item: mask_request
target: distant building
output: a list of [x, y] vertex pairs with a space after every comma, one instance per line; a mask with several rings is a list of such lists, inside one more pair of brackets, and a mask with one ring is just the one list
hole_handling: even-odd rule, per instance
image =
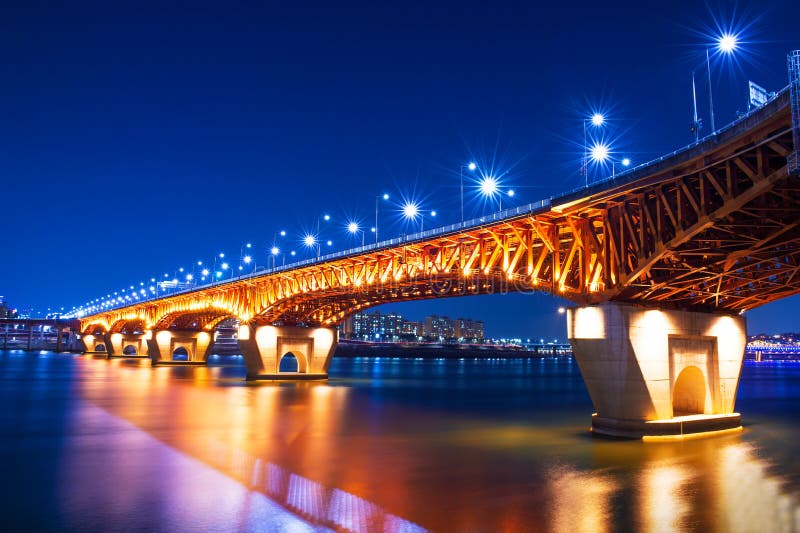
[[454, 323], [450, 318], [445, 316], [432, 315], [425, 318], [424, 335], [427, 338], [431, 340], [438, 340], [442, 341], [447, 340], [454, 339]]
[[453, 320], [445, 316], [432, 315], [427, 317], [422, 321], [409, 321], [396, 312], [385, 312], [375, 311], [371, 312], [356, 313], [347, 318], [340, 326], [340, 335], [344, 339], [371, 341], [420, 341], [424, 340], [444, 342], [484, 342], [484, 322], [463, 318]]
[[461, 342], [481, 342], [484, 338], [484, 325], [483, 321], [475, 321], [470, 319], [458, 318], [454, 322], [454, 337]]
[[13, 309], [9, 307], [9, 306], [5, 301], [3, 296], [0, 296], [0, 318], [18, 318], [19, 313], [18, 313], [17, 309]]
[[394, 312], [382, 313], [379, 310], [371, 313], [357, 313], [348, 318], [342, 325], [340, 330], [344, 337], [348, 339], [379, 341], [397, 341], [402, 339], [405, 334], [407, 321], [400, 315]]

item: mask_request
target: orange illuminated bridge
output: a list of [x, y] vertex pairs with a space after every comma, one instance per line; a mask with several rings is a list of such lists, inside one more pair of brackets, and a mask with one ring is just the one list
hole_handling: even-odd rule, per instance
[[[734, 404], [746, 338], [743, 311], [800, 292], [800, 187], [798, 180], [798, 80], [794, 77], [791, 86], [757, 110], [697, 144], [581, 190], [491, 216], [306, 261], [82, 317], [83, 340], [89, 353], [103, 347], [108, 355], [147, 354], [154, 364], [203, 364], [219, 323], [233, 318], [240, 323], [238, 338], [250, 379], [325, 378], [337, 341], [337, 325], [356, 311], [390, 302], [518, 291], [544, 291], [568, 299], [577, 304], [567, 312], [568, 336], [597, 412], [593, 418], [593, 431], [609, 435], [655, 438], [740, 428]], [[279, 373], [281, 357], [290, 353], [297, 357], [298, 372]], [[175, 354], [186, 354], [187, 362], [179, 363]], [[789, 61], [800, 62], [796, 52]]]

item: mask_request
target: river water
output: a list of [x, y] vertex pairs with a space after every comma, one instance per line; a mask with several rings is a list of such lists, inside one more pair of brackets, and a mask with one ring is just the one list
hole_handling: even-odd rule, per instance
[[800, 364], [745, 364], [737, 404], [746, 428], [742, 434], [677, 443], [595, 440], [588, 433], [592, 405], [572, 358], [505, 360], [436, 360], [380, 358], [334, 359], [328, 383], [244, 384], [241, 358], [214, 358], [208, 368], [150, 368], [148, 360], [104, 360], [72, 354], [0, 352], [0, 464], [4, 484], [0, 507], [4, 531], [314, 531], [318, 530], [395, 531], [799, 531], [800, 520]]

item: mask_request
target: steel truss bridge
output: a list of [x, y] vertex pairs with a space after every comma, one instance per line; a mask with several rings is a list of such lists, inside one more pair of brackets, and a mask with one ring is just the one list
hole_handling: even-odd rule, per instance
[[[800, 50], [789, 55], [790, 86], [753, 112], [699, 142], [647, 164], [567, 194], [486, 217], [192, 289], [79, 317], [86, 351], [122, 356], [147, 353], [154, 364], [204, 364], [215, 328], [226, 320], [239, 321], [238, 343], [246, 361], [248, 379], [324, 379], [338, 340], [335, 326], [359, 310], [389, 302], [519, 291], [540, 291], [558, 295], [577, 304], [567, 311], [568, 337], [595, 408], [591, 427], [598, 433], [620, 437], [670, 438], [709, 431], [734, 431], [742, 429], [734, 405], [746, 339], [745, 321], [741, 312], [800, 292]], [[290, 353], [297, 358], [297, 372], [282, 373], [280, 362]]]

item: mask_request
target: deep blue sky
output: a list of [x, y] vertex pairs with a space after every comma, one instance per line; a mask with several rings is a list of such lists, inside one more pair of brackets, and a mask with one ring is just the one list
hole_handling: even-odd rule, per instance
[[[709, 123], [703, 49], [720, 26], [744, 32], [737, 62], [715, 61], [712, 67], [717, 125], [729, 122], [746, 104], [748, 78], [773, 91], [787, 85], [786, 52], [800, 47], [800, 2], [551, 2], [405, 2], [268, 2], [207, 4], [199, 2], [4, 2], [0, 12], [0, 167], [3, 220], [0, 293], [16, 306], [41, 308], [74, 305], [223, 252], [238, 257], [241, 243], [253, 242], [264, 258], [277, 229], [290, 232], [280, 248], [301, 250], [300, 235], [324, 212], [334, 217], [323, 237], [348, 244], [342, 225], [351, 216], [370, 226], [376, 193], [413, 197], [438, 213], [441, 224], [458, 220], [458, 166], [472, 160], [506, 174], [504, 183], [518, 191], [514, 204], [533, 201], [580, 185], [581, 120], [590, 110], [601, 109], [609, 116], [608, 136], [618, 153], [641, 163], [690, 141], [691, 71], [697, 68], [700, 115]], [[432, 312], [485, 319], [489, 335], [564, 336], [555, 298], [541, 295], [505, 295], [391, 305], [413, 319]], [[751, 331], [799, 330], [795, 298], [749, 313]], [[381, 216], [382, 237], [403, 230], [387, 203]], [[468, 216], [485, 208], [469, 188]]]

